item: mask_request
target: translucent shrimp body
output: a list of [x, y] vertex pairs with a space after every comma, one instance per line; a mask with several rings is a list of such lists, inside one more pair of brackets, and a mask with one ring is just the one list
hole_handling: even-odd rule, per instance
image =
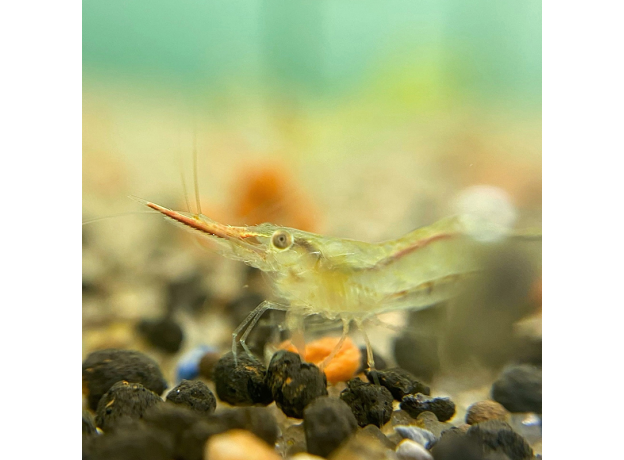
[[[233, 351], [236, 351], [236, 336], [242, 331], [241, 343], [246, 350], [245, 339], [261, 315], [268, 309], [279, 309], [288, 311], [288, 328], [298, 328], [306, 315], [319, 314], [329, 319], [341, 319], [344, 325], [343, 340], [347, 335], [349, 320], [355, 320], [358, 325], [366, 319], [381, 313], [398, 310], [423, 308], [451, 298], [459, 293], [463, 282], [479, 271], [479, 255], [485, 245], [470, 236], [471, 228], [461, 216], [444, 219], [431, 226], [418, 229], [398, 239], [380, 243], [369, 243], [346, 239], [329, 237], [266, 223], [256, 226], [236, 227], [220, 224], [204, 216], [174, 211], [146, 201], [147, 206], [160, 212], [174, 221], [216, 243], [221, 254], [262, 270], [270, 277], [279, 303], [263, 302], [234, 333]], [[368, 349], [369, 366], [374, 367], [368, 339], [364, 333]]]

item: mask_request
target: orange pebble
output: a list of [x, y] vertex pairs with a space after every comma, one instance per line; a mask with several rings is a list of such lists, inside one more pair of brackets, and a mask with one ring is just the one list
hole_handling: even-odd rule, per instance
[[[361, 351], [348, 336], [342, 346], [331, 361], [327, 365], [324, 370], [329, 383], [334, 384], [341, 381], [347, 381], [354, 377], [360, 365], [361, 359]], [[339, 341], [339, 337], [325, 337], [306, 344], [304, 360], [319, 366], [332, 351]], [[279, 345], [279, 349], [285, 349], [289, 351], [297, 352], [297, 350], [290, 341], [286, 341]]]
[[247, 225], [268, 222], [297, 228], [303, 230], [312, 231], [316, 223], [315, 210], [297, 186], [293, 175], [275, 163], [261, 166], [249, 166], [241, 172], [234, 189], [233, 197], [235, 197], [232, 207], [233, 214], [238, 223]]

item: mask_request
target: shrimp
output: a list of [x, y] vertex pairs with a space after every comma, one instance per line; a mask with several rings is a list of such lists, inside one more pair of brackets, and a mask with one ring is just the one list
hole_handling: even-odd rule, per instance
[[[363, 322], [385, 312], [424, 308], [452, 298], [460, 294], [463, 283], [480, 272], [479, 255], [486, 243], [472, 237], [474, 224], [464, 216], [449, 217], [430, 226], [417, 229], [397, 239], [378, 243], [370, 243], [326, 236], [268, 223], [252, 226], [230, 226], [219, 223], [201, 214], [175, 211], [145, 200], [144, 204], [191, 231], [195, 232], [217, 244], [218, 252], [231, 259], [241, 261], [266, 273], [272, 284], [278, 301], [265, 301], [255, 308], [232, 335], [232, 351], [235, 358], [237, 353], [237, 336], [242, 333], [239, 342], [248, 355], [252, 355], [244, 340], [266, 310], [286, 310], [286, 328], [300, 333], [291, 340], [299, 351], [303, 353], [303, 318], [316, 313], [327, 319], [342, 321], [342, 334], [335, 348], [323, 362], [322, 368], [334, 357], [348, 335], [350, 322], [354, 321], [362, 333], [366, 346], [368, 367], [374, 370], [374, 360], [370, 341], [362, 326]], [[541, 238], [540, 234], [531, 232], [515, 233], [508, 231], [506, 235], [530, 239]]]

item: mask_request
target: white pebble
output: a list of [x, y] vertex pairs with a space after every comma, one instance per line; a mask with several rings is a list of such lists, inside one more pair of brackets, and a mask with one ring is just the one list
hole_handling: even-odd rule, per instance
[[398, 425], [393, 428], [401, 437], [405, 439], [409, 439], [419, 443], [424, 447], [427, 448], [431, 445], [436, 441], [436, 437], [431, 431], [420, 428], [415, 426], [403, 425]]
[[405, 439], [400, 442], [396, 449], [397, 458], [400, 460], [433, 460], [433, 456], [419, 443], [410, 439]]
[[512, 228], [517, 218], [517, 211], [510, 198], [505, 191], [497, 187], [486, 185], [470, 186], [461, 191], [455, 200], [455, 212], [463, 216], [468, 233], [477, 240], [487, 242], [499, 240], [505, 237], [507, 231]]

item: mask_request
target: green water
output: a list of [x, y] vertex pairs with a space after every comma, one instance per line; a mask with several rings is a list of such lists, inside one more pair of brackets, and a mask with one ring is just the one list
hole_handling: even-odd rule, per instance
[[83, 73], [88, 79], [138, 82], [179, 87], [188, 93], [232, 91], [232, 84], [238, 88], [268, 88], [276, 95], [305, 98], [332, 98], [370, 87], [392, 94], [399, 87], [418, 94], [429, 93], [448, 98], [471, 96], [483, 99], [511, 99], [537, 107], [541, 104], [541, 2], [534, 0], [525, 1], [393, 0], [378, 1], [314, 0], [231, 0], [227, 1], [153, 0], [84, 0], [83, 5]]

